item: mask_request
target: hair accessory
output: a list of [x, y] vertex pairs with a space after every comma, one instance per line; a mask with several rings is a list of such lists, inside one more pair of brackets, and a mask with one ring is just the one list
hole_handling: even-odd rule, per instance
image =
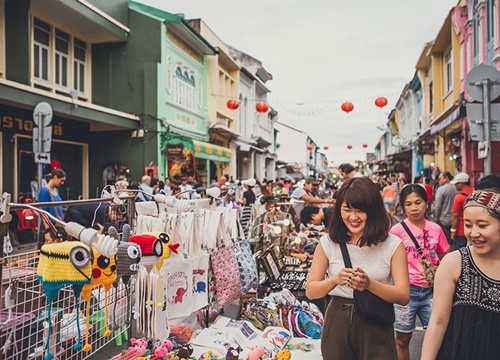
[[109, 290], [116, 279], [116, 264], [114, 256], [110, 258], [100, 254], [94, 247], [94, 254], [95, 252], [94, 260], [92, 264], [92, 280], [91, 284], [83, 285], [82, 296], [86, 302], [86, 329], [85, 346], [83, 347], [83, 351], [87, 352], [91, 350], [91, 346], [88, 341], [88, 340], [90, 297], [92, 289], [95, 287], [103, 286], [104, 288], [105, 301], [104, 305], [105, 311], [105, 331], [104, 336], [109, 336], [111, 332], [108, 327], [108, 299], [107, 295]]
[[75, 302], [77, 321], [78, 340], [74, 347], [75, 350], [81, 350], [80, 331], [78, 318], [79, 314], [79, 308], [78, 299], [84, 286], [91, 283], [92, 279], [92, 267], [93, 255], [90, 247], [78, 241], [73, 241], [42, 245], [40, 253], [40, 258], [37, 269], [37, 277], [41, 283], [48, 300], [48, 322], [49, 326], [46, 345], [47, 353], [45, 360], [50, 360], [55, 356], [50, 353], [49, 344], [52, 326], [51, 319], [51, 311], [52, 303], [56, 298], [62, 286], [68, 284], [72, 285], [75, 298]]
[[491, 210], [500, 215], [500, 193], [497, 193], [489, 191], [476, 190], [469, 195], [466, 200], [464, 207], [464, 209], [468, 207], [474, 206], [483, 207]]

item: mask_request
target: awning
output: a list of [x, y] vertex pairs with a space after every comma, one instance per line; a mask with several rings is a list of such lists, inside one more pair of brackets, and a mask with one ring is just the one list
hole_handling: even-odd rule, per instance
[[433, 135], [444, 129], [454, 121], [460, 117], [461, 113], [461, 107], [457, 107], [449, 116], [440, 122], [436, 125], [432, 126], [430, 129], [430, 134]]
[[231, 150], [227, 148], [220, 146], [200, 141], [195, 140], [191, 140], [194, 146], [194, 156], [198, 158], [210, 160], [215, 161], [226, 162], [230, 162], [231, 158]]

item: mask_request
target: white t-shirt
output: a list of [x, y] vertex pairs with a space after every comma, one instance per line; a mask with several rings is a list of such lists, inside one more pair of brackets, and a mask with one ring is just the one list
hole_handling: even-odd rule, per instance
[[305, 206], [310, 205], [310, 203], [305, 201], [306, 200], [301, 199], [302, 196], [307, 195], [312, 196], [310, 193], [306, 192], [303, 188], [299, 187], [297, 187], [293, 192], [291, 196], [292, 199], [303, 201], [303, 202], [295, 203], [294, 202], [293, 207], [300, 222], [300, 215]]
[[[388, 238], [383, 242], [376, 245], [359, 247], [352, 244], [347, 244], [347, 247], [353, 268], [359, 267], [365, 271], [369, 277], [383, 283], [388, 284], [392, 282], [391, 271], [391, 259], [397, 247], [402, 241], [399, 237], [389, 233]], [[334, 275], [338, 273], [345, 267], [341, 251], [340, 245], [331, 241], [328, 234], [319, 239], [329, 262], [328, 273]], [[333, 290], [328, 293], [330, 295], [353, 299], [353, 290], [346, 285], [337, 285]]]

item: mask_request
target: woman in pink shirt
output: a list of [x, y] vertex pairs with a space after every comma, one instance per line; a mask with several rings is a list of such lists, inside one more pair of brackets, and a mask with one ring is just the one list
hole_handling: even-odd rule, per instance
[[422, 262], [422, 255], [433, 264], [438, 265], [440, 261], [449, 250], [448, 242], [440, 226], [426, 219], [427, 195], [425, 188], [418, 184], [411, 184], [403, 187], [400, 196], [402, 206], [407, 216], [404, 223], [412, 234], [422, 251], [421, 255], [410, 235], [401, 223], [392, 227], [390, 232], [402, 239], [407, 253], [410, 282], [410, 302], [407, 306], [395, 305], [396, 320], [395, 324], [398, 359], [409, 359], [409, 345], [415, 326], [415, 322], [417, 314], [425, 329], [427, 327], [431, 314], [431, 305], [433, 293], [433, 288], [427, 281]]

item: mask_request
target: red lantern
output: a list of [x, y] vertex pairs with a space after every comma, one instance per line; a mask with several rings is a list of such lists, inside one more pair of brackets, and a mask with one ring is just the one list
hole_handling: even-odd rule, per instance
[[354, 109], [354, 105], [350, 102], [345, 102], [341, 105], [341, 109], [345, 112], [348, 113], [352, 111]]
[[376, 106], [381, 108], [387, 105], [388, 101], [385, 97], [380, 97], [375, 100], [375, 104]]
[[312, 151], [313, 150], [313, 146], [312, 145], [308, 145], [307, 148], [307, 150]]
[[330, 148], [328, 146], [324, 146], [324, 150], [326, 151]]
[[256, 105], [256, 110], [260, 113], [264, 113], [268, 111], [269, 107], [267, 103], [265, 102], [258, 102]]
[[349, 150], [352, 149], [352, 145], [347, 145], [347, 147]]
[[367, 148], [368, 146], [369, 145], [365, 143], [361, 146], [363, 146], [363, 148]]
[[239, 101], [234, 99], [229, 99], [231, 100], [228, 100], [226, 105], [230, 110], [234, 110], [238, 109], [239, 105]]

